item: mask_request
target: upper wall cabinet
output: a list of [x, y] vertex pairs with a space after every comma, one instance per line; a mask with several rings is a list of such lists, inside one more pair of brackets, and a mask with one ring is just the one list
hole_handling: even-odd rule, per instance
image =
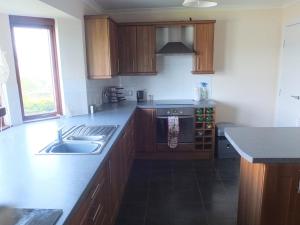
[[118, 34], [117, 25], [111, 20], [107, 17], [99, 16], [86, 16], [85, 19], [86, 46], [87, 58], [88, 75], [90, 79], [106, 79], [118, 74], [119, 70], [118, 43]]
[[214, 27], [215, 23], [213, 22], [211, 23], [203, 23], [195, 24], [194, 37], [194, 48], [195, 52], [194, 61], [194, 68], [193, 73], [196, 74], [213, 74], [214, 72]]
[[151, 73], [155, 74], [156, 72], [156, 30], [154, 26], [137, 26], [137, 72], [140, 73]]
[[156, 39], [155, 26], [151, 25], [140, 25], [136, 26], [132, 25], [125, 26], [123, 25], [119, 27], [119, 44], [120, 66], [120, 73], [124, 75], [129, 74], [156, 74], [156, 57], [155, 53], [156, 43]]
[[136, 42], [137, 44], [137, 30], [136, 26], [122, 26], [120, 27], [119, 28], [119, 46], [120, 66], [120, 72], [121, 74], [134, 73], [137, 69], [137, 56], [136, 58], [137, 47]]

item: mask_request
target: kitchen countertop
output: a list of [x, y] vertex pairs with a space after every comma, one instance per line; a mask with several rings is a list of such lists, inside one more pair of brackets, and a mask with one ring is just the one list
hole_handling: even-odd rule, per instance
[[[63, 225], [84, 192], [88, 187], [93, 177], [112, 147], [116, 142], [120, 136], [124, 128], [137, 107], [144, 108], [177, 107], [187, 106], [204, 107], [211, 107], [215, 103], [211, 101], [194, 104], [192, 100], [173, 100], [171, 101], [156, 101], [149, 103], [138, 104], [135, 102], [126, 102], [118, 104], [107, 104], [103, 106], [101, 111], [91, 115], [76, 116], [25, 124], [8, 129], [0, 134], [0, 205], [7, 204], [17, 208], [63, 209], [63, 214], [56, 225]], [[82, 125], [82, 124], [93, 125], [120, 125], [110, 140], [106, 145], [101, 154], [97, 155], [37, 155], [38, 152], [51, 143], [56, 140], [58, 128], [63, 126]]]
[[143, 108], [172, 108], [187, 107], [200, 108], [211, 107], [215, 107], [216, 104], [215, 101], [211, 100], [205, 100], [198, 102], [196, 102], [192, 100], [153, 100], [155, 101], [150, 102], [152, 101], [138, 103], [138, 107]]
[[[92, 115], [79, 116], [26, 124], [9, 129], [0, 134], [0, 204], [8, 204], [13, 207], [22, 208], [63, 209], [63, 214], [56, 225], [63, 225], [72, 210], [88, 186], [94, 175], [111, 148], [121, 134], [123, 129], [136, 108], [136, 103], [128, 103], [113, 105], [107, 105], [103, 107], [103, 111]], [[56, 139], [57, 129], [64, 125], [82, 125], [80, 124], [105, 125], [121, 125], [119, 127], [105, 147], [100, 155], [37, 155], [35, 154]]]
[[242, 128], [229, 128], [225, 129], [225, 136], [229, 141], [235, 148], [243, 158], [252, 163], [300, 163], [300, 128], [256, 128], [244, 127]]

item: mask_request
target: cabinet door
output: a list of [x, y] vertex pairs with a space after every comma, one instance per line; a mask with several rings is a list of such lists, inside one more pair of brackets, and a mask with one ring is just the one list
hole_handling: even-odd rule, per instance
[[110, 53], [111, 69], [111, 73], [114, 74], [114, 75], [119, 73], [119, 61], [118, 50], [119, 52], [118, 43], [118, 30], [117, 26], [113, 21], [109, 21], [109, 28], [110, 34], [109, 32], [110, 40]]
[[195, 26], [194, 35], [194, 48], [196, 52], [195, 54], [194, 61], [194, 69], [193, 73], [197, 74], [213, 74], [214, 72], [214, 39], [214, 23], [208, 23], [206, 24], [196, 24]]
[[122, 180], [121, 171], [121, 157], [119, 149], [119, 143], [111, 150], [111, 154], [109, 160], [109, 173], [110, 193], [110, 207], [111, 223], [113, 223], [115, 219], [120, 203], [121, 193], [121, 178]]
[[109, 189], [108, 168], [106, 162], [102, 167], [97, 173], [90, 188], [87, 192], [87, 194], [84, 198], [80, 203], [78, 208], [74, 214], [74, 216], [70, 220], [68, 224], [71, 225], [109, 225], [110, 213], [110, 203]]
[[124, 74], [129, 73], [133, 73], [137, 71], [136, 52], [136, 43], [137, 39], [136, 32], [136, 26], [123, 26], [119, 27], [119, 48], [120, 68], [120, 72]]
[[137, 112], [136, 117], [137, 115], [136, 122], [136, 145], [137, 143], [136, 150], [138, 152], [155, 152], [156, 150], [156, 129], [155, 110], [153, 109], [138, 109]]
[[295, 165], [282, 165], [269, 165], [267, 172], [267, 180], [264, 191], [265, 195], [262, 207], [262, 218], [261, 225], [267, 224], [280, 225], [300, 225], [300, 183], [300, 167]]
[[292, 185], [290, 189], [291, 196], [290, 201], [290, 210], [289, 221], [288, 225], [299, 225], [300, 223], [300, 182], [300, 168], [298, 168], [298, 169], [294, 171], [294, 173]]
[[109, 46], [108, 23], [108, 19], [100, 19], [91, 17], [86, 17], [85, 22], [86, 45], [87, 59], [88, 72], [89, 78], [94, 79], [105, 77], [110, 77], [111, 73], [110, 72], [109, 52], [110, 50]]
[[105, 79], [110, 78], [114, 75], [118, 74], [118, 46], [117, 25], [112, 21], [108, 18], [104, 18], [100, 16], [86, 16], [85, 19], [86, 48], [87, 58], [88, 75], [90, 79]]
[[155, 55], [156, 47], [156, 40], [155, 27], [153, 26], [137, 26], [137, 72], [142, 73], [156, 73], [156, 53]]

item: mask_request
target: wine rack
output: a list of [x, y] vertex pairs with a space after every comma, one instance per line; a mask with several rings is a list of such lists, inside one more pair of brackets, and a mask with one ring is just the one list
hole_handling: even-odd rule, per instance
[[198, 151], [207, 152], [211, 152], [213, 157], [214, 148], [215, 144], [215, 108], [211, 107], [206, 107], [208, 108], [196, 108], [195, 111], [195, 150]]

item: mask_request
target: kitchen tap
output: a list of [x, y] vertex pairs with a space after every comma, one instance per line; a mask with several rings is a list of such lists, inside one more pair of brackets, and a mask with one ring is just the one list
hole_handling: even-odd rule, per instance
[[62, 143], [63, 141], [63, 131], [62, 133], [63, 129], [64, 128], [59, 128], [57, 132], [57, 139], [58, 143]]

